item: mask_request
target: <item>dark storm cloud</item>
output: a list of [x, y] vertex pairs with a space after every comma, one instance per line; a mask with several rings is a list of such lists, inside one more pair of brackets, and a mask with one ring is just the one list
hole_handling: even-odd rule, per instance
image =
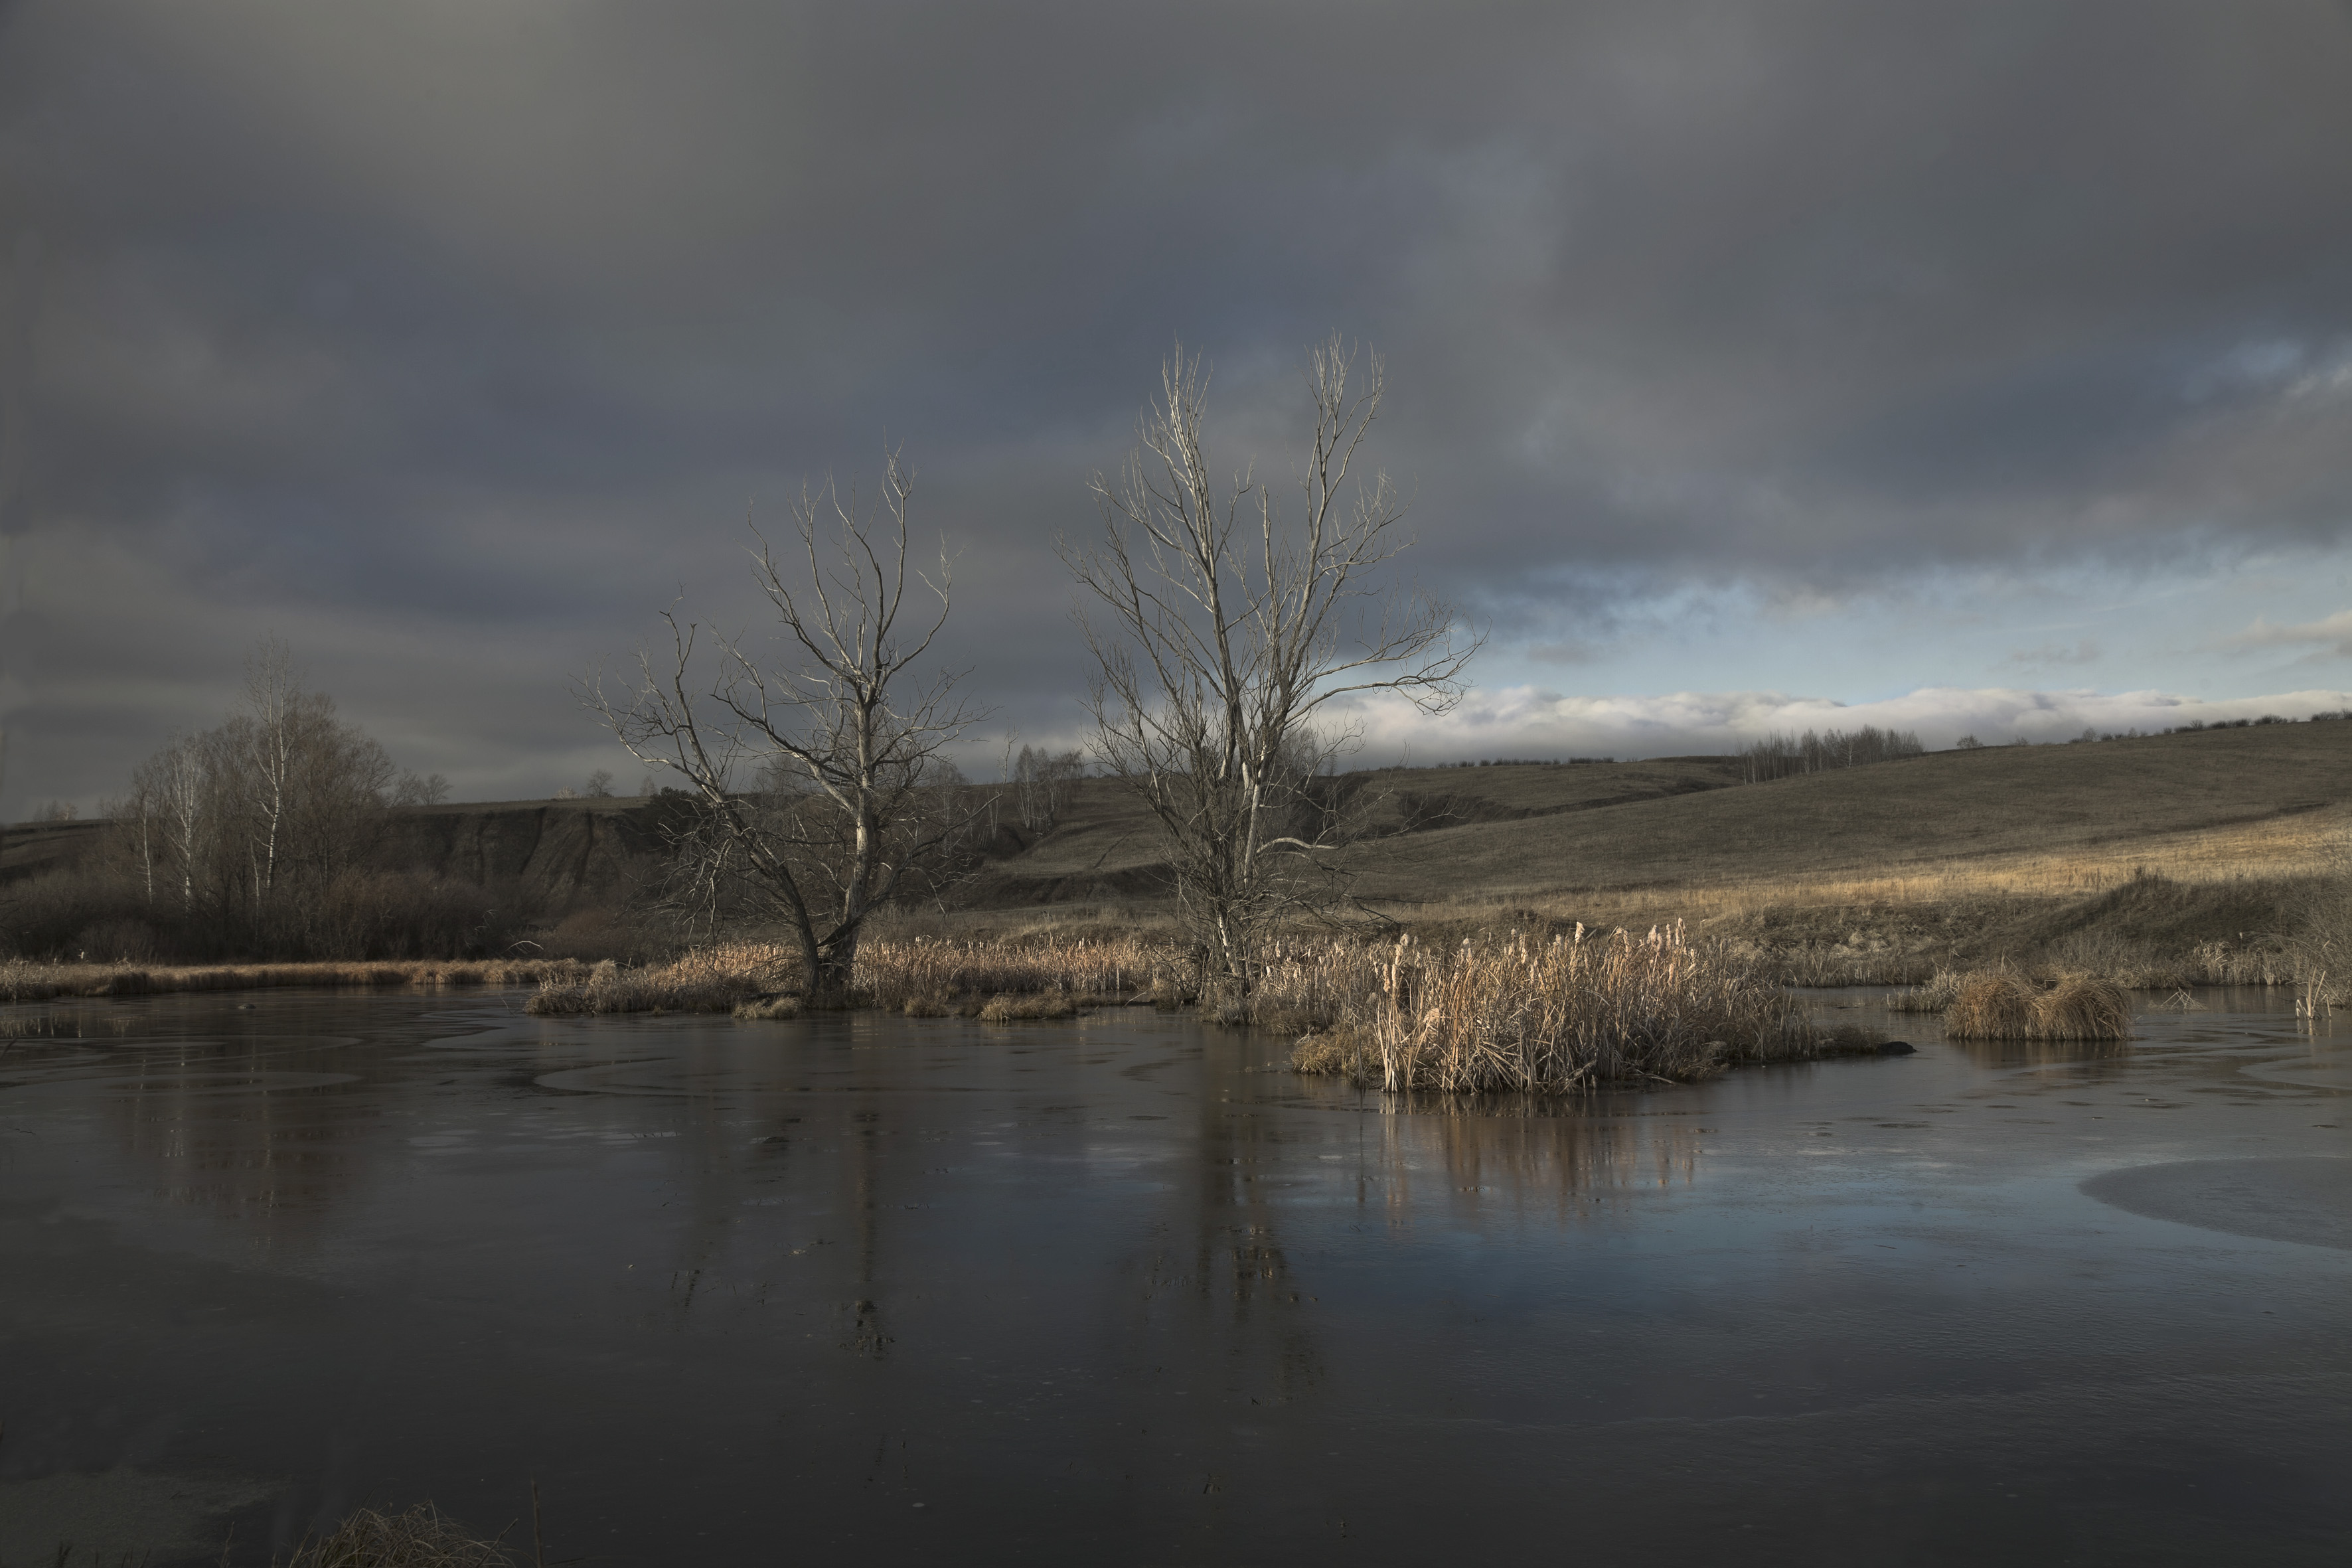
[[[774, 519], [804, 475], [872, 473], [881, 444], [902, 439], [924, 475], [923, 519], [962, 550], [951, 656], [1032, 734], [1067, 725], [1076, 677], [1052, 536], [1091, 525], [1084, 477], [1113, 463], [1172, 333], [1210, 353], [1235, 464], [1257, 449], [1279, 477], [1300, 345], [1336, 326], [1386, 351], [1393, 381], [1381, 455], [1417, 494], [1418, 567], [1556, 658], [1580, 658], [1643, 604], [1691, 584], [1833, 592], [1939, 564], [2155, 557], [2340, 535], [2352, 405], [2352, 37], [2342, 7], [2315, 4], [1238, 6], [113, 5], [79, 0], [0, 11], [0, 197], [10, 304], [8, 515], [27, 583], [6, 641], [20, 702], [9, 799], [113, 788], [163, 710], [222, 701], [242, 648], [265, 625], [289, 630], [350, 709], [478, 788], [551, 786], [601, 755], [562, 695], [565, 676], [625, 651], [670, 594], [747, 614], [732, 565], [749, 501]], [[115, 711], [65, 733], [37, 715]]]

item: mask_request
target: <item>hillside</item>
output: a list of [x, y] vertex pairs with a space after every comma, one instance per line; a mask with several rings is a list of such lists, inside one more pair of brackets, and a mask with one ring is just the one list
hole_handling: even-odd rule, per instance
[[[2283, 975], [2282, 947], [2352, 847], [2352, 723], [2320, 721], [2091, 743], [1954, 752], [1759, 784], [1738, 784], [1727, 758], [1688, 758], [1612, 764], [1391, 771], [1352, 777], [1391, 798], [1380, 816], [1383, 833], [1347, 853], [1359, 906], [1435, 936], [1497, 926], [1633, 925], [1680, 919], [1774, 956], [1793, 978], [1916, 982], [1939, 966], [1998, 958], [2103, 969], [2148, 984]], [[966, 927], [1033, 929], [1067, 921], [1145, 918], [1161, 889], [1142, 814], [1097, 780], [1051, 835], [996, 866], [971, 890]]]
[[[2285, 928], [2284, 904], [2307, 896], [2352, 835], [2352, 721], [2272, 725], [2084, 744], [1951, 752], [1763, 784], [1743, 784], [1730, 758], [1688, 757], [1612, 763], [1376, 770], [1341, 776], [1369, 833], [1345, 854], [1360, 919], [1373, 912], [1430, 931], [1507, 924], [1643, 924], [1680, 918], [1771, 950], [1827, 955], [1858, 976], [1874, 962], [1899, 978], [1946, 954], [2039, 952], [2098, 934], [2149, 951], [2219, 942], [2250, 949]], [[615, 920], [660, 868], [659, 805], [627, 798], [469, 804], [396, 810], [384, 821], [377, 865], [491, 889], [499, 901], [582, 952], [618, 938]], [[960, 930], [1028, 931], [1076, 922], [1157, 923], [1168, 910], [1160, 849], [1150, 817], [1110, 780], [1078, 782], [1058, 822], [1040, 835], [1022, 831], [1000, 806], [987, 860], [948, 902], [915, 917]], [[12, 827], [0, 844], [0, 879], [17, 887], [71, 865], [101, 839], [104, 823]]]
[[[2308, 869], [2318, 840], [2343, 826], [2352, 791], [2352, 722], [2277, 725], [2065, 746], [2008, 747], [1954, 752], [1756, 784], [1738, 784], [1730, 759], [1700, 757], [1604, 764], [1389, 770], [1349, 776], [1390, 800], [1376, 815], [1381, 832], [1349, 854], [1362, 897], [1405, 902], [1519, 898], [1999, 872], [2047, 863], [2155, 862], [2187, 871], [2205, 850], [2214, 874]], [[1148, 818], [1105, 781], [1088, 782], [1060, 825], [1033, 846], [994, 865], [972, 901], [998, 906], [1149, 890], [1157, 855]]]
[[2142, 859], [2186, 868], [2200, 844], [2236, 845], [2210, 868], [2221, 873], [2307, 868], [2314, 837], [2342, 827], [2352, 786], [2352, 723], [2330, 722], [2231, 730], [2095, 743], [1954, 752], [1696, 795], [1625, 801], [1601, 811], [1563, 813], [1510, 824], [1475, 822], [1370, 847], [1359, 857], [1368, 895], [1417, 900], [1467, 892], [1500, 896], [1950, 874], [2054, 861], [2112, 863]]

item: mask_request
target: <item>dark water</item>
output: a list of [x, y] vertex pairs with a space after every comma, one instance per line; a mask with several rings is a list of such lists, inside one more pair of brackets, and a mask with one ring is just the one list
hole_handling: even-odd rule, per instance
[[1945, 1047], [1931, 1021], [1848, 1012], [1922, 1042], [1919, 1055], [1774, 1070], [1558, 1110], [1411, 1110], [1276, 1070], [1277, 1044], [1130, 1010], [1073, 1024], [522, 1018], [509, 1000], [267, 994], [16, 1008], [0, 1089], [0, 1560], [47, 1563], [58, 1536], [210, 1560], [231, 1522], [242, 1563], [356, 1505], [425, 1499], [488, 1530], [527, 1515], [529, 1479], [541, 1480], [549, 1559], [680, 1563], [1416, 1563], [1497, 1551], [1591, 1563], [2327, 1563], [2352, 1561], [2352, 1034], [2304, 1033], [2270, 994], [2206, 995], [2207, 1012], [2147, 1016], [2139, 1041], [2102, 1050]]

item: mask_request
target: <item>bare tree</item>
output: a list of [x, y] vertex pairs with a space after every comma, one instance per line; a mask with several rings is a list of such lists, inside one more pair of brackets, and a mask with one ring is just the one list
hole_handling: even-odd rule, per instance
[[[641, 653], [635, 682], [624, 697], [609, 698], [598, 679], [584, 693], [588, 706], [641, 763], [677, 773], [694, 809], [673, 816], [673, 906], [712, 924], [732, 918], [782, 921], [799, 942], [812, 1002], [827, 1005], [845, 999], [863, 922], [898, 894], [913, 891], [955, 861], [976, 813], [944, 752], [982, 714], [963, 705], [951, 672], [923, 681], [912, 669], [928, 653], [950, 608], [950, 575], [943, 552], [937, 579], [913, 573], [937, 608], [909, 606], [908, 532], [912, 479], [895, 452], [886, 455], [880, 509], [861, 510], [856, 494], [804, 491], [793, 512], [799, 543], [788, 571], [755, 528], [752, 577], [774, 611], [781, 656], [772, 660], [741, 637], [711, 634], [665, 611], [672, 645], [661, 658]], [[697, 644], [708, 635], [716, 668], [703, 676]]]
[[1390, 692], [1433, 714], [1452, 709], [1465, 690], [1464, 668], [1482, 639], [1464, 635], [1454, 609], [1409, 588], [1374, 586], [1373, 573], [1404, 548], [1402, 501], [1385, 475], [1356, 476], [1353, 467], [1382, 399], [1382, 362], [1368, 353], [1360, 384], [1349, 386], [1356, 356], [1337, 335], [1311, 351], [1306, 381], [1315, 421], [1299, 478], [1301, 511], [1291, 515], [1247, 472], [1221, 484], [1202, 447], [1207, 378], [1180, 345], [1162, 369], [1161, 396], [1139, 419], [1139, 445], [1116, 481], [1096, 476], [1106, 531], [1091, 549], [1063, 544], [1063, 556], [1101, 616], [1080, 616], [1098, 670], [1088, 697], [1099, 761], [1149, 807], [1167, 837], [1179, 903], [1206, 973], [1248, 988], [1269, 921], [1328, 888], [1330, 837], [1308, 784], [1358, 733], [1333, 703], [1355, 694]]
[[450, 787], [445, 776], [436, 772], [428, 775], [419, 775], [412, 770], [402, 773], [394, 790], [391, 804], [396, 806], [425, 806], [444, 804], [448, 798]]

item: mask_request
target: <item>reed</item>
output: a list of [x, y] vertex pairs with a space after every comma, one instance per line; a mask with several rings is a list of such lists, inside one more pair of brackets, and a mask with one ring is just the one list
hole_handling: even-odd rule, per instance
[[2132, 1010], [2126, 992], [2111, 981], [2084, 974], [2066, 975], [2048, 986], [2038, 985], [2012, 971], [1998, 969], [1973, 973], [1963, 978], [1944, 1015], [1946, 1037], [1957, 1040], [2120, 1040], [2128, 1037]]
[[1333, 945], [1270, 967], [1259, 1006], [1270, 1017], [1286, 1007], [1328, 1014], [1331, 1022], [1293, 1051], [1294, 1068], [1340, 1073], [1391, 1091], [1565, 1093], [1612, 1083], [1694, 1080], [1734, 1064], [1794, 1060], [1875, 1048], [1875, 1043], [1833, 1037], [1810, 1024], [1801, 1006], [1754, 966], [1717, 943], [1694, 942], [1678, 924], [1647, 932], [1576, 931], [1544, 942], [1522, 936], [1441, 949], [1405, 938], [1378, 950]]

